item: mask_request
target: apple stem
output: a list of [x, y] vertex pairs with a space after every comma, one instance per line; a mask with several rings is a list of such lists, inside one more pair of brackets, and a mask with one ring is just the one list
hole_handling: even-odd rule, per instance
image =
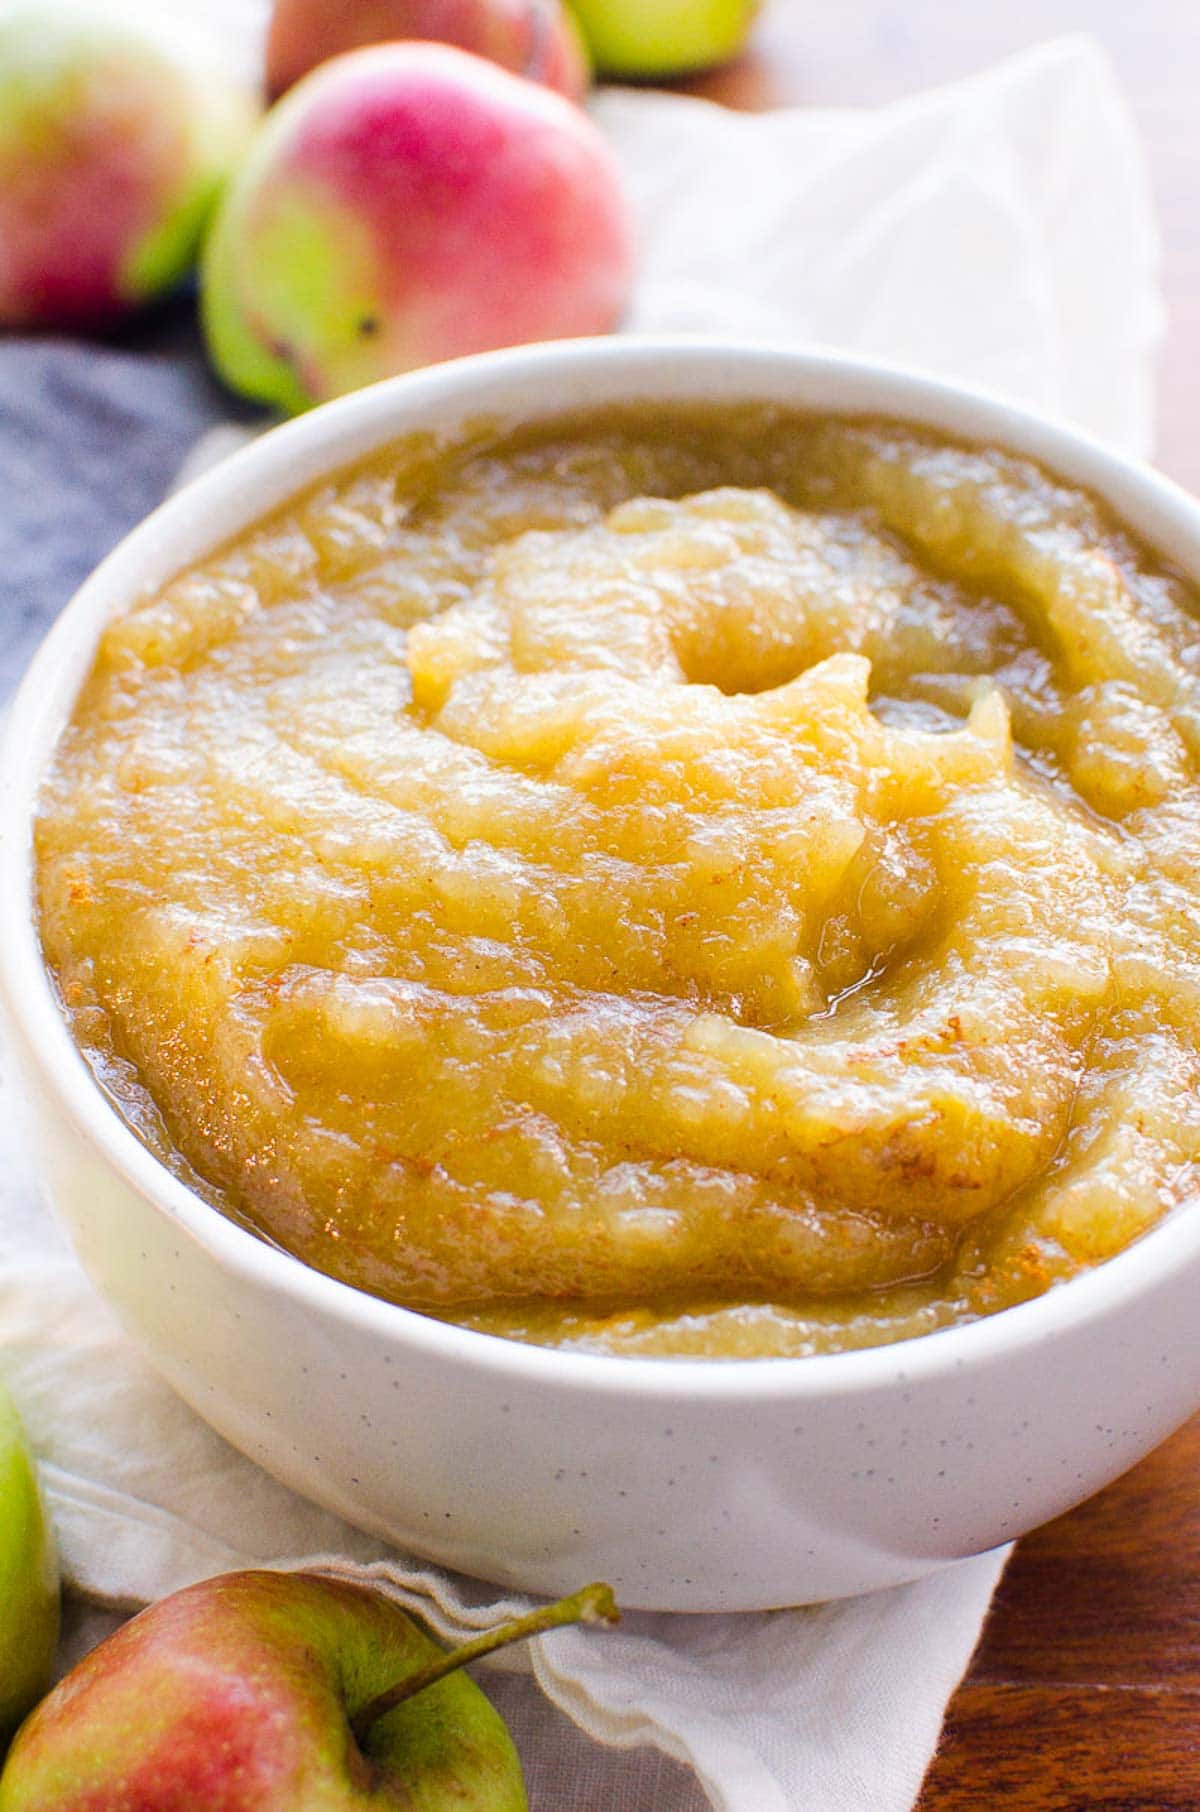
[[581, 1622], [615, 1624], [620, 1616], [610, 1586], [594, 1582], [562, 1600], [487, 1632], [449, 1652], [416, 1673], [405, 1678], [372, 1699], [351, 1720], [353, 1733], [360, 1744], [377, 1719], [457, 1669], [501, 1648], [563, 1626]]

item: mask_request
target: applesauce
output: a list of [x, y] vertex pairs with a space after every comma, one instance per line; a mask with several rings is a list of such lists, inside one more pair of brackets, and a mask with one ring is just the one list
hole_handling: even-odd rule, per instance
[[35, 835], [43, 948], [77, 1040], [102, 1085], [142, 1139], [215, 1205], [306, 1262], [359, 1288], [493, 1334], [622, 1353], [759, 1356], [829, 1351], [909, 1337], [1003, 1309], [1117, 1252], [1195, 1191], [1200, 1150], [1200, 630], [1194, 593], [1090, 498], [1027, 461], [881, 421], [663, 408], [603, 413], [512, 436], [482, 425], [460, 445], [405, 442], [314, 489], [110, 624], [44, 787]]

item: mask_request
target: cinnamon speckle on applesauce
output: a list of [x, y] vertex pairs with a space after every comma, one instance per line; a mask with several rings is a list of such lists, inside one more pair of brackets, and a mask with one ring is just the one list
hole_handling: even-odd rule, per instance
[[66, 1012], [96, 1076], [141, 1138], [222, 1211], [347, 1283], [486, 1332], [621, 1354], [799, 1355], [900, 1340], [999, 1311], [1107, 1259], [1195, 1193], [1200, 1139], [1200, 620], [1193, 591], [1088, 497], [1024, 460], [884, 422], [745, 410], [608, 412], [510, 436], [481, 425], [458, 447], [404, 442], [304, 495], [110, 624], [44, 787], [36, 835], [41, 937]]

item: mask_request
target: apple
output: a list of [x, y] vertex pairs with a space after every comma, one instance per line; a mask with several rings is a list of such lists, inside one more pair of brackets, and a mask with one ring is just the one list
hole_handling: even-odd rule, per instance
[[609, 76], [642, 79], [660, 78], [693, 73], [730, 59], [743, 48], [761, 0], [572, 0], [574, 12], [598, 72]]
[[172, 287], [193, 263], [217, 189], [248, 140], [256, 109], [248, 94], [137, 26], [44, 0], [0, 6], [0, 326], [108, 327], [130, 310]]
[[614, 327], [626, 303], [632, 275], [632, 227], [614, 156], [593, 123], [561, 96], [452, 46], [413, 42], [371, 46], [331, 60], [306, 77], [272, 110], [218, 212], [202, 263], [202, 313], [209, 351], [218, 372], [235, 391], [293, 412], [389, 375], [446, 358], [529, 341], [600, 333]]
[[499, 1646], [573, 1621], [615, 1621], [617, 1614], [608, 1587], [594, 1586], [446, 1654], [396, 1603], [367, 1587], [315, 1574], [254, 1571], [219, 1576], [176, 1593], [122, 1627], [69, 1674], [22, 1725], [0, 1779], [0, 1812], [368, 1812], [526, 1812], [521, 1766], [502, 1718], [460, 1667]]
[[266, 54], [267, 89], [275, 98], [317, 65], [347, 50], [389, 40], [416, 39], [446, 42], [493, 60], [504, 67], [580, 100], [590, 83], [590, 65], [577, 24], [559, 0], [359, 0], [353, 7], [340, 0], [276, 0], [270, 23]]
[[39, 1488], [36, 1469], [25, 1443], [17, 1414], [6, 1392], [0, 1385], [0, 1752], [4, 1741], [48, 1685], [57, 1642], [59, 1626], [59, 1589], [54, 1547]]

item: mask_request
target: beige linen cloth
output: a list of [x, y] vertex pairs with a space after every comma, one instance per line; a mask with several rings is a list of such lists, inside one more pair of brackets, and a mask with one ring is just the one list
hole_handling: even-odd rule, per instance
[[[1087, 38], [1056, 42], [969, 81], [874, 112], [788, 112], [740, 118], [688, 99], [612, 91], [594, 105], [624, 162], [642, 233], [642, 277], [631, 326], [830, 343], [930, 367], [1055, 411], [1137, 454], [1150, 450], [1152, 350], [1159, 323], [1151, 213], [1136, 142], [1105, 59]], [[950, 1694], [968, 1662], [1007, 1552], [999, 1550], [905, 1587], [852, 1602], [747, 1616], [629, 1616], [616, 1633], [561, 1631], [487, 1675], [525, 1758], [535, 1812], [846, 1812], [905, 1812], [917, 1796]], [[490, 1590], [384, 1549], [283, 1489], [206, 1428], [148, 1369], [87, 1283], [37, 1199], [9, 1090], [0, 1104], [0, 1354], [42, 1459], [74, 1605], [66, 1654], [80, 1651], [127, 1611], [215, 1570], [317, 1556], [353, 1576], [368, 1572], [450, 1635], [510, 1611]]]

